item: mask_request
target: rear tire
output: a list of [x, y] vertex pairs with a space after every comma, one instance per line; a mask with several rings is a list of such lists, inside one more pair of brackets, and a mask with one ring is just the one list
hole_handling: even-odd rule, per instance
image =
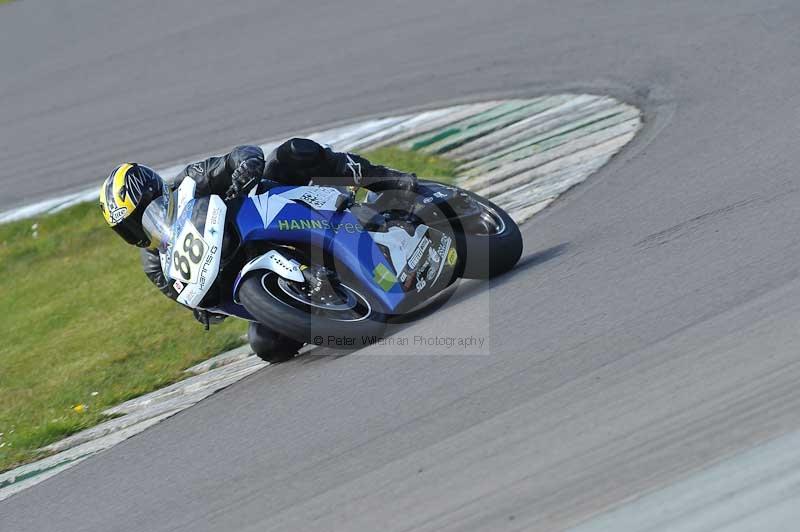
[[262, 324], [287, 336], [295, 341], [341, 349], [355, 349], [374, 343], [376, 339], [382, 338], [386, 326], [381, 315], [377, 314], [369, 303], [358, 291], [345, 285], [340, 286], [351, 292], [358, 301], [359, 306], [351, 312], [343, 313], [340, 320], [335, 312], [321, 315], [315, 313], [315, 308], [298, 301], [282, 291], [277, 274], [271, 271], [258, 271], [252, 273], [242, 282], [239, 292], [239, 299], [246, 309]]
[[475, 234], [467, 232], [457, 233], [457, 240], [459, 244], [459, 252], [464, 253], [463, 270], [460, 277], [478, 279], [488, 279], [510, 271], [518, 262], [523, 250], [523, 243], [520, 231], [515, 221], [502, 209], [490, 201], [469, 191], [463, 191], [502, 222], [502, 230], [495, 234]]

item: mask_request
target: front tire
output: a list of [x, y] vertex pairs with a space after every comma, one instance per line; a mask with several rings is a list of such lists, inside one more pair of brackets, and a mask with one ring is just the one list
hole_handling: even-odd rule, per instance
[[332, 310], [322, 309], [303, 302], [287, 288], [291, 282], [279, 277], [274, 271], [258, 271], [252, 273], [242, 282], [239, 292], [239, 299], [246, 309], [262, 324], [296, 341], [342, 349], [353, 349], [370, 345], [383, 336], [386, 327], [382, 317], [356, 289], [343, 284], [337, 287], [349, 301], [355, 301], [351, 309], [344, 305]]

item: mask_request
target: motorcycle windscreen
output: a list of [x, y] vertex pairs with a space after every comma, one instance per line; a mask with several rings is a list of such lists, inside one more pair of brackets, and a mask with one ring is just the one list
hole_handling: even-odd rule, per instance
[[151, 241], [151, 247], [157, 249], [162, 252], [166, 252], [168, 245], [172, 238], [172, 226], [175, 220], [175, 216], [172, 199], [172, 194], [167, 194], [159, 197], [153, 200], [144, 211], [142, 219], [143, 230]]

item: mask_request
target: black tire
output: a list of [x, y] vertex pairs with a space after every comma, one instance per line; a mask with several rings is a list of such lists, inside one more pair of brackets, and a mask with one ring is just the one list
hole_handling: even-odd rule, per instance
[[252, 273], [243, 281], [239, 290], [239, 299], [245, 308], [262, 324], [296, 341], [340, 349], [355, 349], [374, 343], [376, 339], [382, 338], [386, 327], [383, 316], [377, 313], [367, 300], [355, 289], [342, 285], [358, 297], [362, 317], [347, 316], [348, 319], [339, 320], [323, 315], [314, 314], [314, 309], [292, 299], [279, 291], [279, 277], [273, 271], [258, 271]]
[[480, 204], [503, 222], [503, 230], [498, 233], [489, 235], [475, 234], [464, 232], [457, 234], [457, 239], [459, 246], [459, 252], [465, 255], [462, 263], [463, 269], [460, 276], [465, 278], [480, 279], [488, 279], [510, 271], [518, 262], [523, 250], [523, 243], [520, 231], [515, 221], [502, 209], [490, 201], [470, 191], [464, 190], [472, 199]]
[[272, 364], [282, 363], [292, 359], [298, 352], [304, 343], [285, 336], [261, 324], [251, 322], [248, 331], [248, 341], [251, 348], [256, 355], [263, 360]]

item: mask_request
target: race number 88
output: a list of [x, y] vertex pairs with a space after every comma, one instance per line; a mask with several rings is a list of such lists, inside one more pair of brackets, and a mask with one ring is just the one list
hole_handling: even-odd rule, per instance
[[203, 242], [200, 238], [196, 238], [192, 233], [187, 233], [182, 244], [182, 250], [174, 250], [173, 259], [175, 265], [185, 280], [191, 280], [192, 276], [192, 264], [196, 265], [200, 263], [205, 250], [205, 246]]
[[184, 239], [183, 244], [183, 251], [189, 254], [190, 261], [198, 265], [206, 249], [202, 240], [196, 239], [192, 233], [188, 233]]

